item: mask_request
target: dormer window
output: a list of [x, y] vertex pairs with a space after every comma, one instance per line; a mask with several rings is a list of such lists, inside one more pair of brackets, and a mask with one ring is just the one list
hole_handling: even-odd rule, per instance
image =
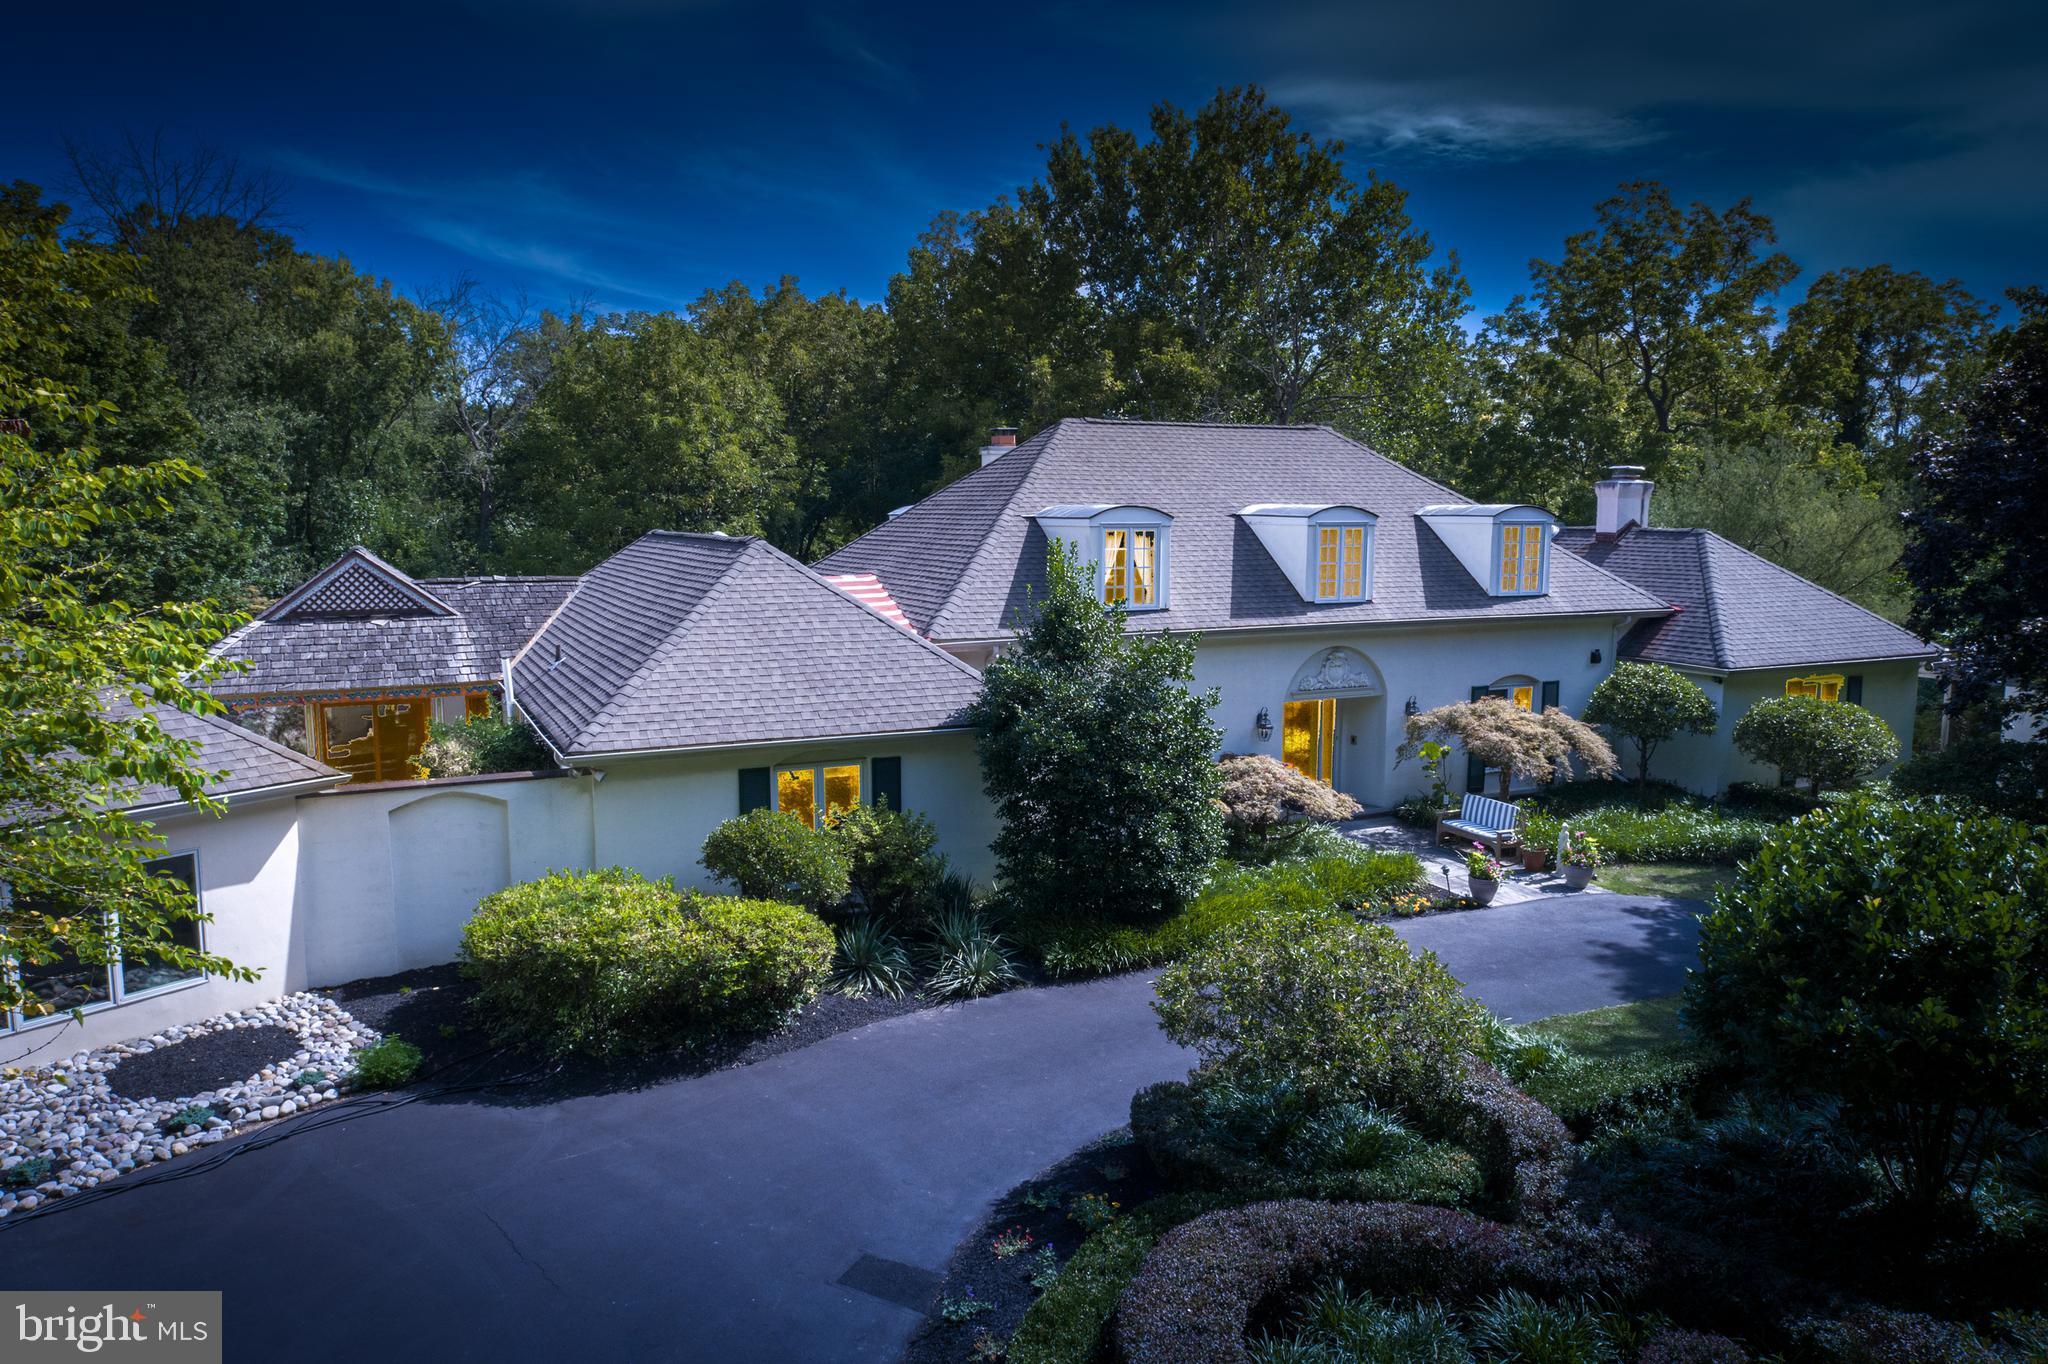
[[1524, 525], [1511, 523], [1500, 526], [1500, 591], [1504, 594], [1538, 593], [1543, 587], [1545, 525], [1534, 523]]
[[1373, 598], [1373, 545], [1377, 518], [1369, 510], [1349, 505], [1276, 503], [1247, 506], [1236, 515], [1252, 531], [1304, 601], [1323, 603], [1364, 602]]
[[1130, 611], [1163, 610], [1170, 604], [1172, 516], [1151, 507], [1103, 504], [1070, 504], [1047, 507], [1033, 517], [1049, 539], [1063, 540], [1076, 563], [1092, 565], [1097, 599]]
[[1418, 508], [1417, 516], [1491, 597], [1530, 596], [1547, 594], [1551, 543], [1557, 522], [1547, 511], [1528, 505], [1437, 504]]
[[1156, 606], [1158, 594], [1157, 574], [1160, 530], [1148, 527], [1108, 527], [1103, 531], [1103, 601], [1142, 609]]

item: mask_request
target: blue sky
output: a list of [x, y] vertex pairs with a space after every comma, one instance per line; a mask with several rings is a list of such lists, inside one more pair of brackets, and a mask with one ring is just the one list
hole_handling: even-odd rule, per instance
[[1416, 220], [1463, 261], [1480, 312], [1498, 308], [1622, 180], [1650, 177], [1720, 207], [1746, 194], [1779, 223], [1781, 243], [1807, 270], [1791, 293], [1826, 268], [1882, 262], [1961, 280], [1982, 296], [2048, 277], [2048, 9], [2013, 3], [1748, 5], [1314, 4], [787, 5], [764, 0], [472, 0], [468, 3], [349, 7], [45, 5], [9, 18], [8, 116], [0, 122], [0, 177], [64, 185], [63, 138], [104, 146], [131, 132], [207, 144], [286, 178], [288, 224], [304, 244], [421, 291], [462, 273], [541, 305], [676, 307], [733, 278], [759, 285], [792, 273], [808, 288], [879, 298], [919, 233], [940, 210], [976, 208], [1032, 177], [1060, 123], [1140, 125], [1156, 99], [1197, 106], [1223, 84], [1260, 83], [1313, 134], [1343, 138], [1354, 177], [1373, 169], [1409, 190]]

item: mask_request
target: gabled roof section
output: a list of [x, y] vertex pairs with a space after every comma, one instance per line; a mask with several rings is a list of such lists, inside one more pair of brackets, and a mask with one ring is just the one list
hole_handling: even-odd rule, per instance
[[979, 692], [980, 675], [761, 540], [653, 531], [592, 570], [514, 665], [516, 702], [562, 755], [573, 758], [963, 727], [965, 709]]
[[[1136, 505], [1157, 508], [1173, 518], [1167, 605], [1133, 621], [1134, 628], [1201, 630], [1599, 614], [1665, 614], [1664, 602], [1577, 557], [1558, 556], [1546, 596], [1491, 597], [1415, 514], [1427, 505], [1464, 505], [1456, 494], [1328, 428], [1064, 419], [820, 561], [822, 571], [878, 573], [918, 628], [939, 642], [999, 639], [1007, 634], [1044, 582], [1045, 534], [1034, 518], [1047, 506]], [[1238, 513], [1258, 504], [1364, 506], [1377, 512], [1374, 599], [1340, 604], [1306, 602]]]
[[1938, 651], [1905, 629], [1708, 530], [1630, 527], [1614, 538], [1601, 540], [1591, 527], [1568, 527], [1557, 532], [1557, 546], [1653, 592], [1676, 608], [1671, 616], [1637, 625], [1620, 643], [1621, 657], [1719, 672], [1932, 657]]
[[277, 622], [309, 618], [380, 618], [454, 615], [454, 609], [420, 584], [361, 545], [355, 546], [265, 610], [260, 618]]

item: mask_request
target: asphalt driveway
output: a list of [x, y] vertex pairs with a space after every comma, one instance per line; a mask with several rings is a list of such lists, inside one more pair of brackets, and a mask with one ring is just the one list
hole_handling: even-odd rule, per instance
[[[994, 1197], [1126, 1119], [1129, 1096], [1145, 1084], [1184, 1073], [1189, 1059], [1153, 1026], [1150, 979], [1136, 976], [1009, 995], [895, 1018], [747, 1067], [632, 1091], [536, 1102], [466, 1096], [423, 1102], [303, 1132], [186, 1179], [177, 1164], [113, 1187], [124, 1191], [0, 1226], [0, 1284], [12, 1288], [225, 1289], [223, 1335], [228, 1359], [519, 1359], [544, 1357], [708, 1361], [888, 1361], [909, 1337], [936, 1270]], [[1593, 895], [1404, 923], [1403, 937], [1434, 950], [1488, 1004], [1516, 1019], [1667, 993], [1679, 987], [1696, 942], [1689, 905], [1617, 896]]]

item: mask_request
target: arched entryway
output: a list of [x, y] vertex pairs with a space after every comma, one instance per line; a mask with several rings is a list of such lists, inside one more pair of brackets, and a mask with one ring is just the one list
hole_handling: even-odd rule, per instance
[[1387, 779], [1385, 748], [1385, 687], [1380, 672], [1370, 659], [1355, 649], [1337, 646], [1316, 650], [1294, 674], [1283, 708], [1281, 758], [1297, 769], [1353, 796], [1367, 807], [1383, 806]]

